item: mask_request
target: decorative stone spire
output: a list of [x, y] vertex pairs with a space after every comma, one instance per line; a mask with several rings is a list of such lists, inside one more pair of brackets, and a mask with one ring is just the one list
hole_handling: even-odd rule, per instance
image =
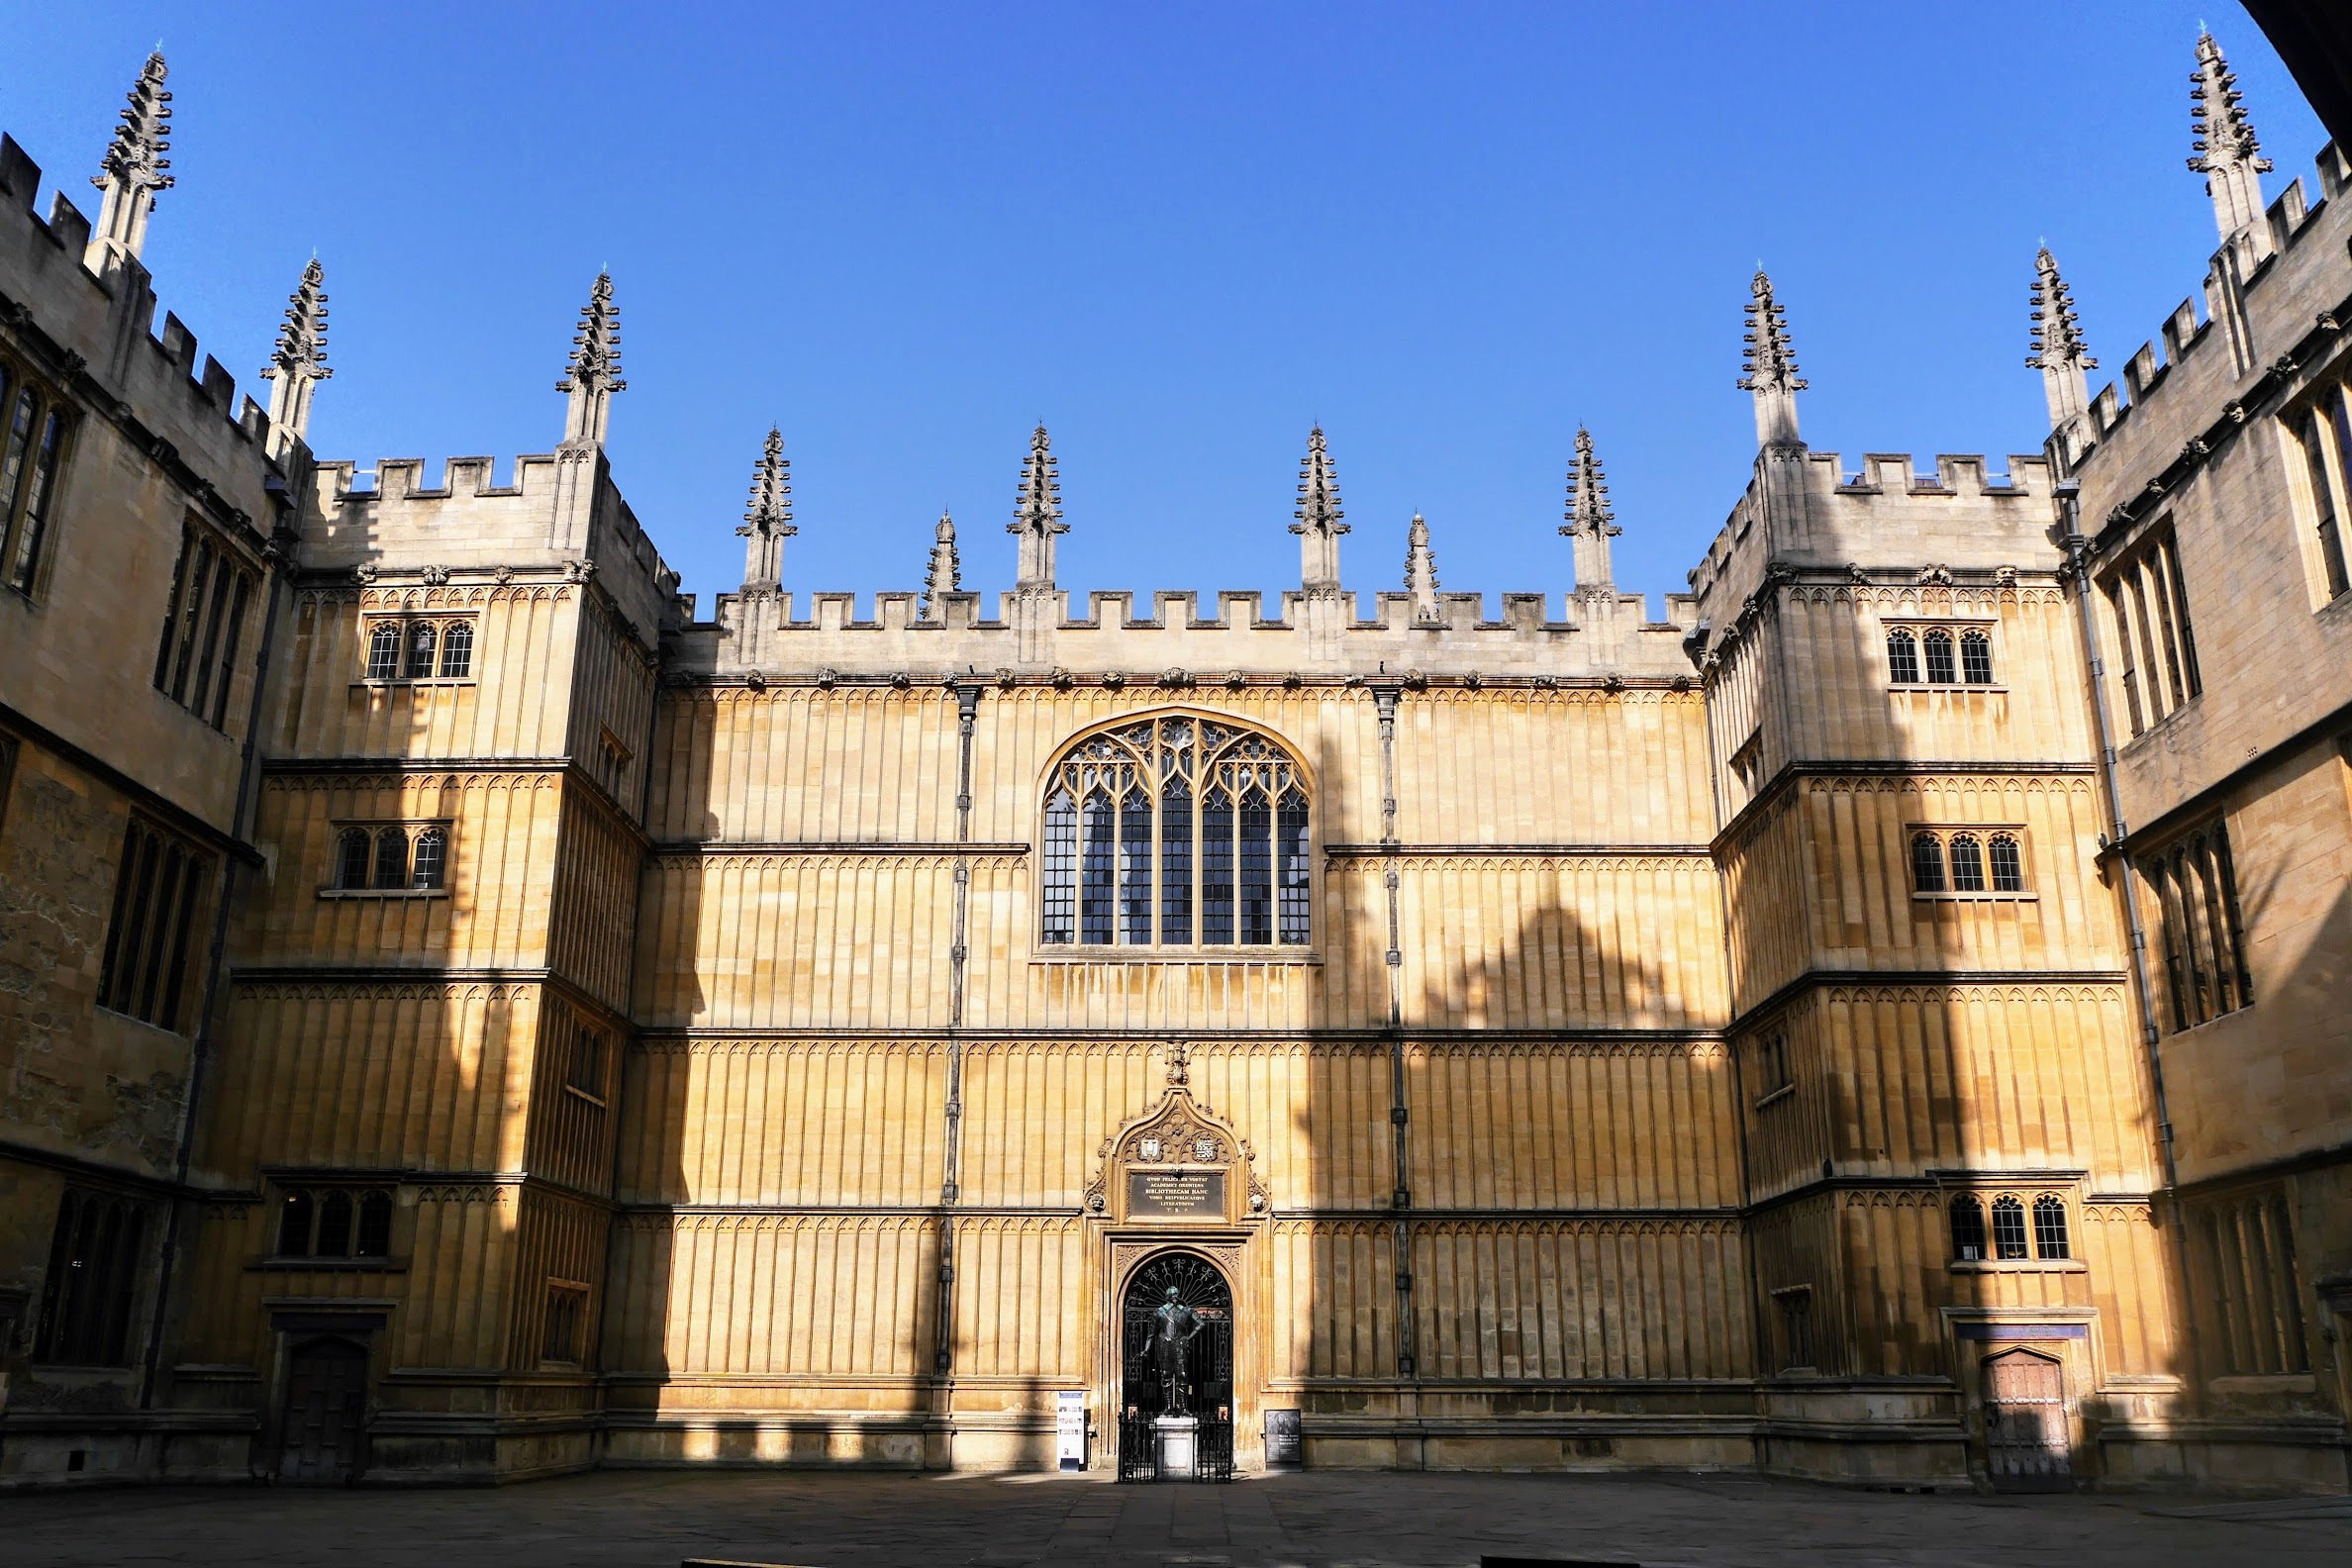
[[610, 397], [626, 388], [620, 357], [620, 322], [609, 273], [599, 272], [589, 301], [582, 309], [565, 377], [555, 388], [569, 394], [564, 444], [603, 444], [608, 433]]
[[131, 91], [113, 140], [92, 182], [104, 192], [99, 220], [87, 254], [91, 264], [100, 265], [109, 258], [140, 256], [156, 194], [176, 183], [167, 172], [172, 94], [162, 86], [168, 72], [160, 50], [150, 54]]
[[2032, 295], [2030, 352], [2025, 364], [2041, 371], [2052, 431], [2059, 430], [2088, 412], [2086, 370], [2097, 367], [2098, 360], [2086, 352], [2077, 312], [2051, 252], [2045, 245], [2037, 252], [2036, 279]]
[[1040, 423], [1032, 434], [1029, 453], [1025, 460], [1015, 519], [1007, 531], [1019, 536], [1016, 594], [1050, 593], [1054, 587], [1054, 539], [1069, 530], [1062, 520], [1058, 494], [1058, 474], [1045, 427]]
[[772, 428], [764, 441], [762, 455], [756, 463], [743, 524], [735, 533], [747, 539], [743, 588], [775, 590], [780, 584], [783, 540], [798, 534], [792, 522], [788, 460], [784, 455], [780, 429]]
[[1572, 540], [1575, 581], [1578, 591], [1614, 589], [1610, 539], [1622, 532], [1615, 523], [1604, 470], [1588, 429], [1580, 427], [1575, 440], [1575, 455], [1568, 476], [1565, 524], [1558, 532]]
[[1329, 457], [1323, 433], [1318, 425], [1311, 433], [1298, 489], [1299, 502], [1290, 532], [1302, 538], [1302, 586], [1307, 599], [1336, 599], [1340, 592], [1337, 537], [1350, 532], [1344, 522], [1334, 471]]
[[290, 301], [268, 364], [259, 371], [261, 377], [273, 383], [268, 415], [274, 427], [294, 438], [306, 438], [316, 383], [332, 377], [333, 371], [326, 363], [328, 297], [323, 288], [323, 266], [315, 256], [307, 264]]
[[931, 552], [921, 612], [923, 620], [940, 619], [943, 596], [960, 588], [960, 564], [951, 515], [944, 510], [935, 528], [935, 541]]
[[1742, 376], [1737, 384], [1753, 396], [1759, 446], [1802, 446], [1795, 394], [1809, 385], [1799, 374], [1783, 309], [1777, 304], [1770, 278], [1759, 265], [1752, 281], [1752, 297], [1748, 307]]
[[2188, 159], [2189, 170], [2205, 174], [2220, 238], [2225, 243], [2251, 227], [2264, 234], [2260, 174], [2272, 170], [2272, 161], [2261, 157], [2258, 140], [2242, 109], [2241, 96], [2219, 47], [2209, 33], [2202, 33], [2197, 46], [2197, 70], [2192, 73], [2196, 155]]
[[1411, 598], [1413, 619], [1418, 623], [1438, 620], [1437, 594], [1439, 586], [1427, 528], [1421, 514], [1416, 513], [1411, 521], [1405, 578], [1406, 589]]

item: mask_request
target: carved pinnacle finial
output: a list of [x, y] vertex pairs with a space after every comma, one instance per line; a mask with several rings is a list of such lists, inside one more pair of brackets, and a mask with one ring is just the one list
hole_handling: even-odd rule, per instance
[[2205, 174], [2221, 239], [2226, 242], [2246, 229], [2259, 227], [2263, 212], [2259, 175], [2272, 170], [2273, 162], [2260, 156], [2259, 142], [2242, 108], [2241, 95], [2219, 46], [2208, 32], [2202, 32], [2197, 47], [2197, 68], [2191, 75], [2196, 155], [2188, 159], [2189, 170]]
[[2085, 371], [2098, 366], [2098, 360], [2087, 352], [2070, 287], [2062, 278], [2052, 252], [2044, 245], [2036, 256], [2036, 279], [2032, 293], [2029, 367], [2042, 371], [2052, 430], [2058, 429], [2088, 410]]
[[1350, 531], [1345, 525], [1334, 471], [1321, 425], [1311, 431], [1307, 452], [1303, 459], [1292, 533], [1302, 537], [1302, 585], [1309, 598], [1333, 598], [1340, 592], [1337, 537]]
[[942, 596], [960, 588], [960, 564], [951, 515], [943, 509], [935, 529], [934, 543], [931, 552], [920, 616], [927, 621], [940, 619]]
[[602, 443], [608, 433], [610, 396], [627, 388], [620, 357], [620, 320], [609, 272], [599, 272], [587, 304], [582, 307], [564, 379], [555, 388], [569, 394], [565, 441]]
[[175, 185], [168, 156], [172, 94], [163, 87], [168, 71], [159, 49], [148, 56], [120, 116], [118, 126], [92, 184], [104, 192], [99, 222], [89, 250], [94, 259], [108, 254], [139, 257], [156, 193]]
[[1172, 1088], [1185, 1088], [1188, 1084], [1189, 1047], [1183, 1041], [1172, 1041], [1167, 1048], [1166, 1077], [1167, 1085]]
[[1743, 371], [1738, 388], [1752, 392], [1755, 401], [1760, 445], [1800, 445], [1795, 395], [1809, 385], [1800, 375], [1783, 308], [1777, 302], [1770, 278], [1760, 265], [1752, 280], [1743, 352]]
[[296, 290], [291, 294], [269, 362], [258, 374], [274, 383], [268, 412], [272, 425], [295, 437], [306, 437], [315, 383], [331, 378], [334, 372], [326, 363], [328, 297], [323, 287], [323, 266], [315, 255], [305, 267]]
[[1040, 421], [1032, 435], [1029, 451], [1025, 459], [1015, 521], [1007, 529], [1019, 537], [1016, 592], [1044, 592], [1053, 589], [1053, 539], [1069, 530], [1062, 520], [1058, 491], [1058, 472], [1045, 426]]
[[1572, 540], [1576, 585], [1579, 590], [1614, 586], [1610, 539], [1622, 533], [1616, 525], [1604, 469], [1588, 428], [1580, 426], [1574, 444], [1574, 456], [1568, 476], [1565, 524], [1558, 532]]
[[1410, 524], [1405, 585], [1412, 602], [1412, 616], [1417, 621], [1432, 621], [1438, 618], [1437, 594], [1439, 585], [1427, 527], [1422, 516], [1416, 512]]
[[792, 519], [789, 459], [784, 456], [780, 428], [773, 427], [764, 440], [761, 457], [756, 461], [743, 524], [736, 531], [738, 536], [747, 538], [744, 586], [774, 588], [781, 582], [782, 539], [798, 535]]

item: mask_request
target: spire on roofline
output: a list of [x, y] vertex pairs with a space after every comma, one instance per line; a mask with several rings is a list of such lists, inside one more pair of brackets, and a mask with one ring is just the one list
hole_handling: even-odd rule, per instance
[[1737, 385], [1754, 396], [1759, 446], [1801, 446], [1795, 394], [1809, 385], [1799, 374], [1783, 308], [1777, 303], [1770, 278], [1760, 265], [1753, 278], [1744, 339], [1743, 373]]
[[1345, 525], [1334, 471], [1323, 430], [1318, 425], [1311, 433], [1298, 487], [1298, 502], [1290, 532], [1302, 538], [1302, 587], [1308, 598], [1336, 598], [1340, 591], [1337, 537], [1350, 531]]
[[922, 620], [938, 620], [942, 615], [942, 596], [958, 591], [960, 584], [960, 565], [952, 517], [944, 509], [935, 529], [934, 543], [931, 551], [924, 594], [920, 610]]
[[1015, 519], [1007, 531], [1019, 537], [1016, 593], [1051, 593], [1054, 585], [1054, 539], [1069, 530], [1061, 518], [1057, 470], [1045, 426], [1040, 421], [1032, 435], [1029, 451], [1025, 459]]
[[323, 267], [316, 255], [305, 265], [296, 290], [292, 293], [268, 363], [258, 373], [273, 384], [268, 413], [272, 426], [292, 437], [306, 440], [315, 386], [335, 373], [327, 364], [328, 297], [323, 286]]
[[2061, 276], [2052, 252], [2044, 245], [2036, 256], [2036, 279], [2032, 293], [2030, 349], [2026, 365], [2041, 372], [2052, 431], [2059, 430], [2088, 411], [2086, 370], [2097, 367], [2099, 361], [2087, 352], [2070, 289]]
[[564, 443], [602, 444], [608, 434], [611, 395], [628, 387], [622, 376], [619, 316], [609, 273], [599, 272], [587, 304], [581, 308], [565, 376], [555, 389], [569, 393]]
[[1438, 620], [1437, 596], [1439, 585], [1427, 527], [1422, 516], [1416, 512], [1410, 524], [1405, 585], [1412, 602], [1412, 616], [1417, 623]]
[[2256, 234], [2256, 244], [2267, 253], [2267, 236], [2259, 175], [2274, 168], [2271, 161], [2260, 156], [2259, 142], [2244, 112], [2234, 76], [2210, 32], [2202, 32], [2197, 47], [2197, 68], [2191, 75], [2196, 155], [2188, 159], [2189, 170], [2205, 174], [2220, 238], [2225, 243], [2251, 228]]
[[1575, 440], [1574, 456], [1568, 478], [1565, 524], [1558, 532], [1572, 540], [1575, 580], [1578, 591], [1613, 589], [1614, 585], [1610, 539], [1622, 532], [1616, 526], [1604, 470], [1588, 429], [1580, 426]]
[[780, 585], [783, 539], [798, 535], [792, 520], [788, 460], [784, 455], [780, 429], [772, 427], [764, 441], [761, 457], [756, 461], [743, 524], [735, 533], [747, 539], [743, 587], [773, 589]]
[[132, 88], [115, 133], [92, 183], [104, 193], [99, 218], [88, 251], [90, 262], [101, 265], [109, 257], [138, 257], [142, 252], [155, 194], [174, 185], [168, 156], [172, 94], [163, 87], [168, 72], [160, 50], [149, 55]]

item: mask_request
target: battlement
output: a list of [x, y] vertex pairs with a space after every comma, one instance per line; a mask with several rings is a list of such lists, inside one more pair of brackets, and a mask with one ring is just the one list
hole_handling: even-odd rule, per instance
[[227, 508], [265, 521], [272, 513], [264, 492], [270, 423], [266, 412], [250, 396], [240, 400], [234, 375], [211, 354], [201, 357], [196, 336], [175, 314], [165, 313], [160, 336], [150, 335], [158, 302], [147, 269], [134, 257], [109, 255], [97, 271], [90, 264], [91, 222], [59, 190], [46, 220], [34, 210], [43, 171], [11, 137], [0, 136], [0, 306], [8, 307], [11, 327], [53, 375], [167, 466], [184, 467], [183, 483], [198, 495], [211, 488]]

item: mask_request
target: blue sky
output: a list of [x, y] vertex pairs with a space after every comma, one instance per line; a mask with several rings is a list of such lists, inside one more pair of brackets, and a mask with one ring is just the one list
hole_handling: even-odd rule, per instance
[[1293, 491], [1309, 426], [1326, 428], [1348, 514], [1343, 574], [1358, 591], [1399, 587], [1409, 516], [1426, 513], [1446, 590], [1562, 592], [1572, 577], [1559, 512], [1575, 427], [1593, 428], [1618, 509], [1617, 581], [1653, 596], [1677, 589], [1744, 484], [1754, 440], [1747, 397], [1735, 390], [1746, 280], [1761, 257], [1779, 284], [1805, 375], [1804, 434], [1820, 450], [2035, 451], [2045, 428], [2037, 378], [2023, 366], [2033, 248], [2046, 236], [2073, 284], [2106, 380], [2198, 284], [2216, 236], [2190, 150], [2189, 75], [2201, 17], [2223, 42], [2283, 189], [2325, 138], [2256, 26], [2228, 0], [1878, 5], [539, 5], [268, 6], [216, 3], [24, 7], [0, 62], [0, 121], [81, 207], [126, 87], [159, 37], [173, 72], [176, 188], [163, 194], [147, 251], [161, 297], [252, 391], [285, 296], [314, 247], [328, 267], [336, 378], [321, 390], [312, 437], [322, 455], [359, 458], [544, 451], [561, 436], [560, 374], [576, 312], [600, 266], [615, 274], [629, 380], [609, 442], [618, 479], [702, 604], [742, 575], [735, 527], [764, 431], [784, 429], [800, 529], [784, 568], [792, 590], [916, 588], [941, 507], [958, 519], [967, 589], [1011, 585], [1011, 505], [1030, 424], [1051, 427], [1068, 520], [1058, 578], [1070, 590], [1296, 586]]

